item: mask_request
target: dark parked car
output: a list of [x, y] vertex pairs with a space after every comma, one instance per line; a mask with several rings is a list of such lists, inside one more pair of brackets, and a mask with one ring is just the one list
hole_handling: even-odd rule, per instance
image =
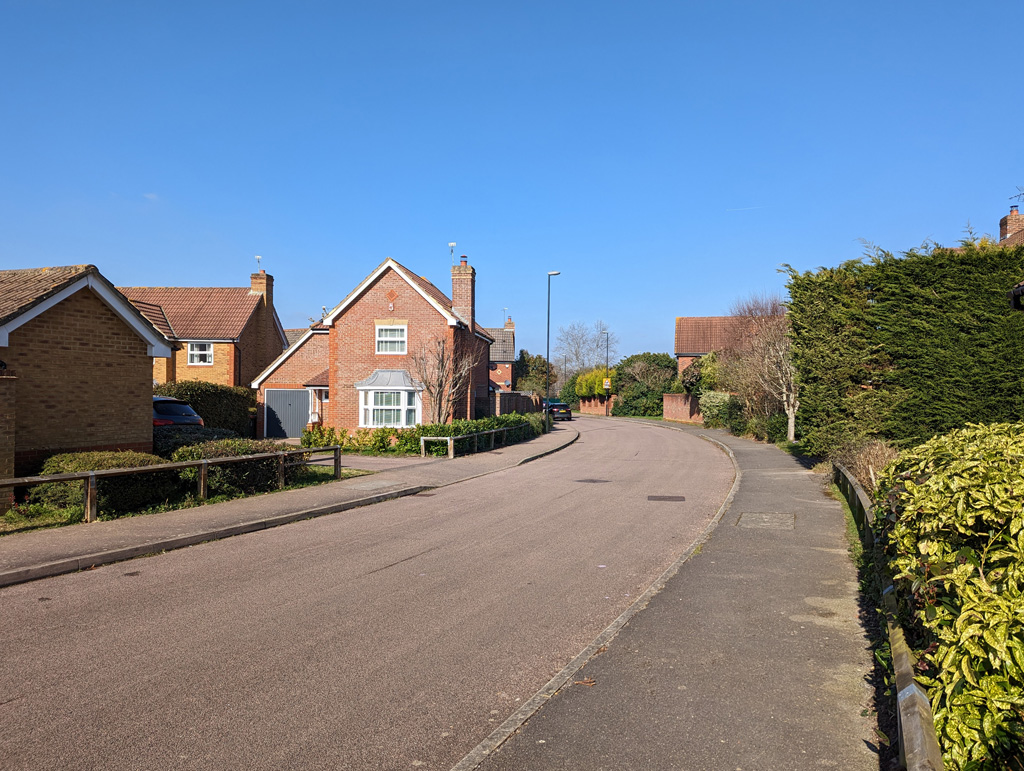
[[553, 420], [562, 419], [572, 421], [572, 413], [570, 408], [566, 403], [552, 401], [547, 403], [546, 409]]
[[180, 425], [193, 425], [204, 426], [204, 421], [192, 408], [187, 402], [170, 397], [158, 396], [153, 396], [153, 426]]

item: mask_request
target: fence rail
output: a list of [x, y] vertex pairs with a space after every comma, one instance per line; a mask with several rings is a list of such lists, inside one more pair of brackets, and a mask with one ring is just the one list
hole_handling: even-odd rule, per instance
[[323, 447], [265, 453], [242, 456], [174, 462], [134, 468], [99, 470], [94, 471], [0, 479], [0, 487], [30, 487], [45, 483], [83, 481], [84, 522], [96, 522], [99, 514], [97, 483], [99, 479], [191, 468], [198, 468], [197, 492], [200, 500], [206, 500], [208, 492], [208, 467], [276, 458], [278, 463], [277, 470], [277, 489], [283, 489], [285, 485], [285, 469], [289, 466], [309, 465], [313, 462], [312, 458], [289, 462], [287, 458], [298, 455], [311, 455], [315, 453], [334, 452], [334, 478], [341, 478], [341, 448], [339, 444]]
[[[904, 632], [897, 620], [897, 594], [890, 575], [882, 566], [876, 563], [875, 568], [879, 573], [883, 588], [882, 599], [886, 610], [887, 630], [896, 682], [896, 691], [900, 757], [901, 762], [908, 771], [941, 771], [944, 767], [934, 725], [930, 702], [926, 692], [914, 678], [917, 659], [905, 638]], [[874, 510], [869, 498], [850, 472], [838, 463], [834, 463], [834, 481], [848, 503], [857, 525], [865, 549], [873, 549], [875, 543], [873, 530]]]
[[484, 449], [494, 450], [497, 433], [502, 433], [502, 445], [507, 444], [506, 432], [511, 429], [516, 430], [522, 430], [524, 424], [515, 426], [505, 427], [455, 436], [433, 436], [420, 438], [421, 458], [426, 456], [426, 443], [445, 441], [448, 447], [447, 457], [451, 459], [455, 458], [455, 444], [456, 440], [468, 439], [473, 438], [473, 452], [479, 452], [479, 437], [490, 435], [490, 446]]

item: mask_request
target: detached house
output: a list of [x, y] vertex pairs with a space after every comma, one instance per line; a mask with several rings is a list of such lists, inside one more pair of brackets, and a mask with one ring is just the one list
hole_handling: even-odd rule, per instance
[[153, 360], [152, 380], [157, 383], [191, 380], [202, 380], [230, 386], [247, 385], [265, 368], [278, 357], [287, 345], [287, 339], [273, 304], [273, 277], [262, 270], [250, 276], [250, 287], [120, 287], [121, 291], [151, 323], [178, 345], [171, 356]]
[[515, 344], [515, 327], [512, 317], [507, 317], [503, 328], [485, 328], [485, 330], [494, 340], [489, 349], [489, 371], [490, 387], [493, 392], [512, 391], [514, 387], [513, 366], [516, 359]]
[[463, 370], [465, 375], [451, 405], [452, 418], [473, 418], [489, 414], [488, 350], [494, 340], [475, 320], [475, 271], [464, 256], [460, 264], [452, 267], [452, 295], [451, 299], [431, 283], [391, 258], [386, 259], [341, 302], [253, 380], [262, 407], [259, 422], [263, 435], [294, 436], [307, 423], [318, 423], [351, 433], [358, 428], [409, 427], [432, 420], [442, 399], [438, 395], [442, 377], [451, 377], [452, 371]]
[[0, 271], [0, 477], [35, 473], [44, 459], [54, 453], [93, 450], [133, 450], [147, 452], [152, 450], [152, 357], [168, 357], [172, 353], [169, 341], [92, 265]]

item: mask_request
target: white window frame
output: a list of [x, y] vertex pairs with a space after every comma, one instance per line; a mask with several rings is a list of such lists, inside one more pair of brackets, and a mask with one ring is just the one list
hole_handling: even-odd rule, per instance
[[[187, 342], [187, 362], [188, 366], [212, 366], [214, 362], [214, 343], [198, 341], [197, 342]], [[192, 358], [200, 356], [207, 356], [209, 361], [197, 361]], [[207, 346], [209, 350], [194, 350], [194, 346]]]
[[[402, 428], [411, 428], [422, 423], [422, 392], [411, 389], [393, 388], [384, 389], [358, 389], [359, 428], [379, 428], [383, 427]], [[376, 422], [375, 411], [398, 410], [401, 418], [398, 423]], [[398, 406], [376, 405], [377, 394], [393, 394], [400, 394]], [[412, 411], [413, 422], [408, 422]]]
[[[407, 325], [395, 325], [375, 324], [375, 351], [377, 355], [406, 355], [408, 347], [407, 338]], [[381, 350], [381, 343], [399, 342], [401, 350], [393, 351]], [[381, 337], [381, 332], [385, 330], [401, 330], [401, 336], [391, 336]]]

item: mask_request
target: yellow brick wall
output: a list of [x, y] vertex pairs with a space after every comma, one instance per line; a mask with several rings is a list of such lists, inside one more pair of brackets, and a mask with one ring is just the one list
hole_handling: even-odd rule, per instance
[[[188, 365], [188, 342], [180, 342], [181, 348], [174, 351], [173, 364], [174, 381], [206, 381], [230, 386], [237, 385], [235, 381], [235, 345], [231, 343], [213, 343], [213, 365]], [[158, 359], [154, 359], [154, 378], [156, 375]]]
[[16, 464], [20, 471], [52, 453], [93, 448], [150, 450], [152, 445], [152, 360], [143, 341], [90, 290], [84, 288], [10, 333], [8, 348], [4, 349], [4, 359], [18, 377], [15, 426], [16, 440]]

